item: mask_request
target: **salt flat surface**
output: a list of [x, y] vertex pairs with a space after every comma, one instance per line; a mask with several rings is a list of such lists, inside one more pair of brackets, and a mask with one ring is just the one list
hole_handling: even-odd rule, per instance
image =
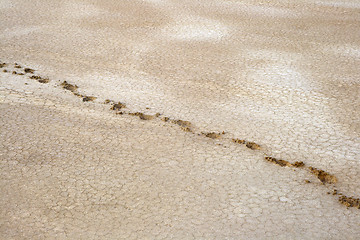
[[[212, 1], [162, 1], [158, 0], [136, 1], [46, 0], [33, 1], [15, 0], [0, 2], [0, 61], [6, 63], [0, 70], [1, 134], [0, 147], [1, 169], [1, 197], [0, 238], [9, 239], [353, 239], [359, 237], [359, 209], [342, 205], [335, 190], [347, 196], [360, 197], [360, 97], [360, 56], [360, 14], [357, 1]], [[308, 171], [311, 166], [325, 171], [337, 177], [337, 184], [323, 183]], [[265, 155], [291, 162], [302, 161], [306, 167], [281, 166], [265, 160]], [[260, 144], [260, 149], [254, 150], [232, 142], [233, 137]], [[26, 66], [35, 69], [35, 75], [50, 79], [47, 84], [28, 78], [34, 74], [24, 72]], [[109, 109], [116, 101], [125, 104], [122, 116]], [[191, 131], [170, 121], [178, 119], [191, 122]], [[78, 86], [73, 92], [63, 89], [63, 80]], [[84, 96], [96, 96], [95, 101], [83, 102]], [[210, 132], [220, 133], [218, 138], [205, 137]], [[114, 101], [104, 105], [106, 98]], [[169, 117], [169, 121], [162, 121], [162, 117]]]

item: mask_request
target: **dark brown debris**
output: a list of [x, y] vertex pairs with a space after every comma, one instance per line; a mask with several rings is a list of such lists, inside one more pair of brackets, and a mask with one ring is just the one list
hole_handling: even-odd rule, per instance
[[143, 113], [139, 112], [135, 112], [137, 113], [129, 113], [129, 115], [136, 116], [137, 116], [142, 120], [150, 120], [154, 119], [154, 116], [152, 115], [147, 115]]
[[51, 81], [47, 78], [42, 78], [38, 80], [38, 82], [43, 83], [48, 83]]
[[108, 99], [107, 98], [104, 102], [105, 104], [109, 104], [110, 102], [114, 102]]
[[36, 75], [33, 75], [28, 78], [33, 79], [37, 80], [41, 79], [41, 77]]
[[305, 163], [301, 161], [297, 161], [291, 165], [294, 165], [292, 166], [299, 168], [305, 166]]
[[326, 183], [335, 183], [337, 182], [337, 178], [335, 176], [328, 173], [322, 170], [317, 169], [312, 167], [309, 167], [310, 172], [317, 176], [320, 181], [325, 184]]
[[309, 180], [305, 180], [306, 183], [311, 183], [311, 181]]
[[155, 117], [159, 117], [161, 114], [160, 113], [156, 113], [155, 116]]
[[8, 65], [5, 63], [0, 63], [0, 68], [2, 68]]
[[187, 121], [179, 120], [173, 120], [172, 123], [176, 124], [182, 127], [191, 127], [191, 122]]
[[15, 71], [13, 71], [12, 74], [16, 75], [18, 73]]
[[78, 87], [77, 85], [70, 84], [66, 81], [64, 81], [61, 85], [63, 88], [72, 92], [73, 92], [77, 91]]
[[14, 66], [16, 68], [21, 68], [21, 66], [19, 64], [15, 63]]
[[192, 132], [191, 128], [187, 127], [180, 127], [181, 129], [182, 130], [186, 132]]
[[41, 83], [47, 83], [51, 81], [47, 78], [42, 78], [41, 76], [33, 75], [28, 78], [36, 80]]
[[165, 122], [169, 121], [169, 117], [162, 117], [161, 120]]
[[209, 133], [202, 132], [202, 134], [209, 138], [213, 139], [217, 139], [221, 137], [221, 133], [211, 132], [207, 132]]
[[32, 74], [36, 71], [33, 69], [29, 68], [25, 68], [24, 71], [26, 73], [32, 73]]
[[171, 122], [180, 126], [183, 131], [188, 132], [192, 132], [191, 127], [192, 124], [190, 123], [192, 122], [180, 120], [172, 120]]
[[83, 102], [93, 101], [97, 98], [96, 97], [90, 96], [83, 96]]
[[246, 147], [247, 147], [253, 150], [257, 150], [262, 149], [259, 147], [261, 146], [253, 142], [246, 142]]
[[8, 72], [8, 70], [4, 69], [3, 71], [4, 73]]
[[115, 102], [111, 108], [111, 110], [121, 110], [121, 109], [126, 107], [126, 105], [120, 102], [116, 103]]
[[360, 209], [360, 199], [358, 198], [344, 196], [340, 196], [338, 200], [339, 200], [339, 202], [347, 207], [356, 207], [354, 208]]
[[288, 166], [289, 167], [293, 166], [292, 165], [291, 163], [285, 160], [278, 159], [271, 157], [265, 157], [265, 161], [266, 160], [270, 162], [274, 163], [282, 167]]
[[244, 144], [247, 142], [245, 140], [237, 139], [232, 139], [232, 142], [240, 144]]

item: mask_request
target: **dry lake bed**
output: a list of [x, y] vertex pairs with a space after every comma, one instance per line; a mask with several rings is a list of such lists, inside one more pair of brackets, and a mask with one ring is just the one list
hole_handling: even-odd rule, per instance
[[281, 0], [271, 1], [249, 0], [103, 0], [28, 1], [22, 0], [0, 0], [0, 239], [337, 239], [359, 239], [360, 233], [360, 4], [357, 0]]

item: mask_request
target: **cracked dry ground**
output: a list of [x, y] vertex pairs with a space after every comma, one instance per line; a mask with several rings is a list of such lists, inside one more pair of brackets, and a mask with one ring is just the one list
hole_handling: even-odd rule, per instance
[[1, 103], [1, 196], [0, 201], [2, 209], [1, 234], [8, 239], [213, 239], [240, 238], [286, 238], [309, 237], [351, 238], [357, 233], [359, 224], [358, 213], [342, 207], [332, 196], [340, 195], [339, 200], [349, 204], [349, 198], [339, 193], [335, 185], [337, 178], [321, 170], [310, 167], [311, 172], [320, 179], [313, 178], [309, 172], [287, 167], [304, 168], [305, 162], [292, 163], [268, 156], [258, 144], [249, 141], [232, 138], [231, 133], [201, 132], [189, 121], [173, 120], [158, 113], [153, 116], [124, 110], [126, 105], [108, 100], [91, 104], [78, 91], [78, 87], [66, 82], [51, 85], [25, 74], [18, 75], [6, 72], [1, 75]]
[[102, 1], [78, 0], [57, 1], [53, 0], [1, 0], [0, 5], [0, 170], [0, 239], [358, 239], [360, 222], [359, 198], [360, 194], [360, 86], [360, 36], [359, 3], [355, 0], [323, 1], [305, 0], [297, 1], [279, 0], [266, 2], [259, 0], [227, 1], [166, 0]]

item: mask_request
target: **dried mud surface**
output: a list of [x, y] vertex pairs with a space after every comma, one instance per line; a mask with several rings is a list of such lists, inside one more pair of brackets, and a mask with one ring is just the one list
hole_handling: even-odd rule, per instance
[[[282, 1], [263, 3], [259, 1], [150, 1], [96, 2], [71, 0], [66, 2], [42, 1], [35, 5], [22, 1], [3, 1], [0, 5], [2, 25], [0, 66], [1, 156], [0, 238], [9, 239], [271, 239], [341, 239], [355, 239], [359, 234], [359, 145], [359, 59], [360, 40], [356, 33], [359, 27], [359, 5], [354, 1], [321, 2], [305, 1], [296, 2]], [[20, 17], [26, 21], [18, 23]]]

